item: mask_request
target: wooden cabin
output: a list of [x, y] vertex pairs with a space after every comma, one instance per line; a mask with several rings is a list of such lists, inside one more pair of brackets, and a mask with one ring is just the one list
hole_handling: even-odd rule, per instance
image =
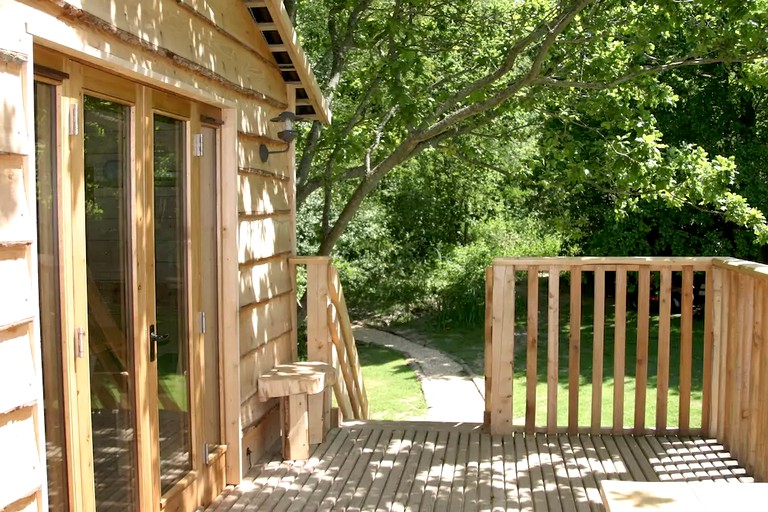
[[0, 510], [192, 510], [211, 501], [226, 484], [234, 484], [280, 437], [278, 402], [258, 400], [256, 378], [276, 365], [295, 360], [295, 288], [290, 259], [295, 252], [294, 151], [284, 132], [292, 127], [275, 117], [288, 110], [300, 119], [330, 122], [330, 113], [281, 0], [1, 0], [0, 5], [0, 103], [0, 423]]

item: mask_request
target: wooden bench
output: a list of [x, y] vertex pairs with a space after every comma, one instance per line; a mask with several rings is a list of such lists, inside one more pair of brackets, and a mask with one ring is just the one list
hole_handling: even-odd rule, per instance
[[602, 497], [607, 512], [634, 512], [645, 511], [668, 512], [721, 512], [725, 510], [731, 510], [735, 512], [763, 511], [768, 509], [768, 483], [687, 482], [641, 482], [605, 480], [600, 483]]
[[[335, 382], [335, 372], [332, 366], [318, 362], [299, 362], [290, 364], [279, 365], [258, 378], [258, 397], [262, 402], [274, 398], [280, 398], [280, 411], [283, 434], [283, 457], [287, 460], [305, 460], [309, 458], [310, 445], [322, 442], [329, 427], [328, 422], [330, 415], [330, 400], [329, 387]], [[310, 418], [308, 396], [327, 392], [327, 399], [322, 400], [324, 410]], [[318, 428], [311, 428], [311, 424], [320, 422]], [[310, 437], [310, 431], [319, 433]]]

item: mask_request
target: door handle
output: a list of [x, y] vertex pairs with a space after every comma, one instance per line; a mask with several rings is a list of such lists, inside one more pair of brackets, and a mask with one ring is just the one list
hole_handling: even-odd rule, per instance
[[149, 326], [150, 352], [150, 361], [155, 361], [157, 354], [157, 342], [167, 340], [170, 336], [167, 334], [157, 334], [156, 329], [154, 324]]

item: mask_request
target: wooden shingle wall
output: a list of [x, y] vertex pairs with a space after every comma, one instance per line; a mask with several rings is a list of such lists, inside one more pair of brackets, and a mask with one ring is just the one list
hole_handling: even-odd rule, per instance
[[0, 35], [0, 87], [4, 91], [0, 100], [0, 246], [0, 354], [0, 444], [3, 448], [3, 455], [0, 459], [0, 481], [14, 483], [0, 485], [0, 510], [44, 510], [45, 469], [42, 426], [42, 393], [36, 284], [37, 280], [34, 175], [31, 111], [31, 39], [23, 34], [10, 32]]

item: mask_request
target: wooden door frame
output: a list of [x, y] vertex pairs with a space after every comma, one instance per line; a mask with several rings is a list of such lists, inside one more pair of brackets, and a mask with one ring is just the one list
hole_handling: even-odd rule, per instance
[[[84, 225], [85, 203], [83, 195], [83, 94], [116, 100], [131, 107], [131, 135], [130, 160], [134, 174], [125, 193], [132, 198], [126, 214], [126, 229], [130, 230], [132, 262], [126, 285], [133, 288], [130, 305], [133, 309], [134, 339], [146, 336], [149, 319], [139, 306], [148, 304], [149, 285], [137, 265], [136, 251], [140, 243], [139, 232], [146, 229], [146, 219], [141, 219], [136, 208], [137, 183], [152, 185], [146, 174], [152, 172], [151, 150], [152, 131], [144, 121], [157, 110], [152, 96], [167, 94], [130, 78], [115, 78], [113, 74], [76, 61], [59, 52], [35, 45], [35, 62], [69, 75], [57, 84], [59, 196], [59, 239], [61, 266], [61, 286], [63, 373], [67, 428], [71, 439], [67, 444], [68, 488], [71, 509], [88, 512], [95, 510], [93, 452], [91, 433], [90, 393], [80, 392], [90, 389], [90, 368], [87, 341], [84, 357], [76, 358], [75, 329], [80, 326], [87, 330], [87, 295], [73, 298], [73, 290], [87, 281], [85, 270]], [[205, 411], [192, 412], [192, 440], [193, 470], [207, 473], [196, 480], [201, 485], [188, 485], [179, 491], [183, 503], [212, 499], [212, 487], [220, 487], [229, 482], [239, 483], [240, 452], [239, 407], [239, 373], [226, 372], [226, 366], [239, 352], [237, 312], [237, 172], [225, 173], [224, 169], [236, 170], [237, 112], [229, 105], [199, 104], [195, 98], [175, 97], [191, 106], [187, 126], [187, 185], [191, 190], [196, 158], [191, 156], [192, 134], [197, 132], [202, 124], [199, 113], [217, 112], [222, 124], [215, 123], [218, 141], [215, 251], [218, 260], [216, 296], [218, 306], [219, 412], [221, 445], [203, 462], [200, 440], [204, 440], [202, 422]], [[157, 396], [146, 383], [158, 374], [140, 361], [148, 361], [148, 344], [134, 341], [134, 376], [142, 385], [134, 386], [138, 476], [138, 504], [142, 510], [176, 509], [171, 491], [160, 497], [158, 443], [143, 441], [148, 434], [157, 441], [157, 421], [140, 414], [141, 410], [157, 411], [156, 407], [147, 407]], [[198, 333], [194, 328], [196, 303], [201, 306], [202, 283], [193, 277], [189, 279], [188, 322], [190, 329], [190, 380], [202, 374], [202, 361], [196, 355], [197, 365], [192, 361]], [[72, 109], [75, 104], [79, 114], [76, 130], [72, 128]], [[237, 468], [237, 480], [232, 480], [230, 468]], [[193, 200], [187, 190], [187, 205], [194, 207]], [[143, 468], [155, 468], [151, 479]], [[232, 402], [237, 401], [236, 417], [232, 415]], [[195, 228], [188, 222], [191, 240]]]

